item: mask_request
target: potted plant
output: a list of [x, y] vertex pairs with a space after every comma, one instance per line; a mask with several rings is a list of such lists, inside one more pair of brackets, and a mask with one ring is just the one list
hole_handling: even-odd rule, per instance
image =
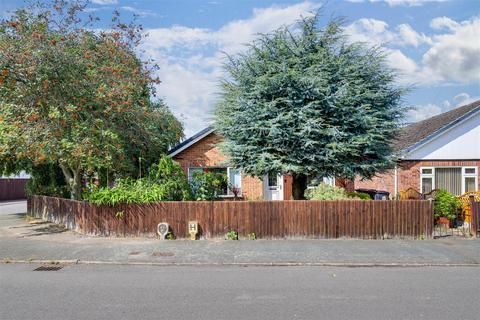
[[434, 207], [434, 215], [437, 224], [440, 224], [450, 226], [452, 222], [457, 216], [458, 211], [461, 209], [461, 203], [457, 197], [451, 193], [445, 190], [439, 190], [435, 198]]

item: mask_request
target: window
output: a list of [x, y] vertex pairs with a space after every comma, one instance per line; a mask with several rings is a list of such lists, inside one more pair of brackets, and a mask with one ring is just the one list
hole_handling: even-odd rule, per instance
[[478, 182], [477, 168], [475, 167], [466, 167], [464, 168], [463, 169], [463, 175], [462, 179], [464, 192], [468, 192], [475, 191], [477, 190]]
[[422, 193], [428, 193], [435, 189], [443, 189], [456, 195], [460, 195], [466, 192], [477, 190], [478, 182], [477, 167], [425, 167], [421, 168], [420, 185], [420, 189]]
[[313, 188], [317, 186], [321, 183], [327, 184], [327, 185], [331, 186], [335, 186], [335, 178], [331, 177], [325, 177], [309, 175], [308, 177], [307, 175], [307, 188]]
[[188, 179], [190, 182], [193, 178], [193, 175], [197, 172], [211, 172], [225, 174], [227, 177], [228, 185], [224, 188], [219, 196], [233, 196], [232, 188], [235, 188], [240, 191], [237, 194], [241, 195], [241, 173], [240, 169], [233, 168], [229, 167], [188, 167]]
[[434, 182], [433, 178], [434, 178], [433, 168], [421, 168], [421, 185], [420, 187], [421, 193], [427, 193], [431, 192], [434, 188]]

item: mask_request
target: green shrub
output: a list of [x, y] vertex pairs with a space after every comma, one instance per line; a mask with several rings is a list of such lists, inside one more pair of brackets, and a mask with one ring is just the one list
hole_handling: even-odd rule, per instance
[[348, 195], [350, 198], [354, 198], [364, 200], [372, 200], [371, 196], [369, 194], [361, 192], [349, 192]]
[[233, 230], [231, 230], [227, 232], [226, 237], [229, 240], [238, 240], [238, 235], [237, 231]]
[[179, 164], [173, 161], [168, 157], [164, 156], [157, 165], [152, 166], [147, 177], [145, 178], [134, 180], [128, 178], [119, 180], [116, 186], [112, 188], [91, 188], [90, 192], [83, 197], [94, 204], [113, 206], [124, 203], [128, 204], [133, 203], [145, 203], [163, 201], [179, 201], [191, 199], [191, 190], [188, 181]]
[[322, 183], [315, 188], [307, 189], [305, 192], [305, 198], [309, 200], [344, 200], [351, 199], [345, 189], [340, 187], [332, 186]]
[[445, 217], [451, 220], [455, 219], [459, 210], [461, 209], [461, 202], [456, 196], [449, 192], [445, 190], [439, 190], [436, 195], [434, 203], [434, 215], [436, 218], [441, 217]]
[[198, 201], [204, 201], [215, 200], [219, 195], [224, 193], [228, 186], [227, 181], [227, 175], [223, 173], [209, 172], [195, 172], [192, 177], [191, 186], [194, 199]]

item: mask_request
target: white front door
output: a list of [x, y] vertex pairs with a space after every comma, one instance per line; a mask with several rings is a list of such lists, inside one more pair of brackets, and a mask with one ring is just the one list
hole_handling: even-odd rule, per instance
[[269, 174], [265, 176], [264, 177], [264, 182], [263, 180], [264, 190], [264, 199], [267, 200], [283, 200], [283, 175]]

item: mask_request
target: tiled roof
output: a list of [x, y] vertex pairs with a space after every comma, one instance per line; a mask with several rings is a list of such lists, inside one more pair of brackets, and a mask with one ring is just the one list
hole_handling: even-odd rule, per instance
[[474, 102], [441, 114], [416, 123], [411, 124], [403, 128], [397, 140], [395, 141], [394, 146], [395, 150], [402, 151], [407, 151], [418, 145], [423, 143], [474, 113], [480, 111], [480, 100]]
[[182, 150], [188, 148], [188, 147], [196, 142], [204, 136], [208, 135], [209, 133], [213, 131], [213, 127], [207, 127], [204, 129], [192, 136], [180, 143], [168, 151], [168, 154], [172, 156], [176, 154]]

